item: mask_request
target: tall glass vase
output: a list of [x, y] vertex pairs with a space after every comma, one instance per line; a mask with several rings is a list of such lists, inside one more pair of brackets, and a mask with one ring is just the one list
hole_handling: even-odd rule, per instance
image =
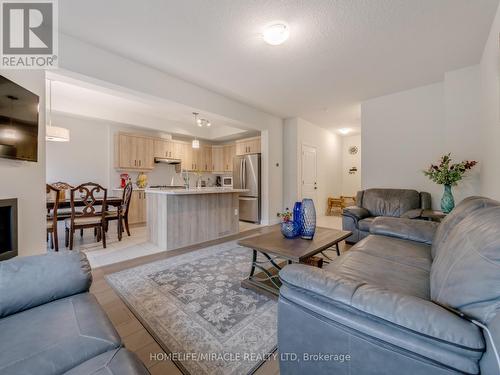
[[313, 239], [316, 227], [316, 213], [313, 200], [307, 198], [303, 199], [301, 207], [301, 228], [302, 226], [301, 238], [310, 240]]
[[297, 202], [294, 204], [293, 213], [293, 221], [296, 227], [295, 229], [299, 235], [301, 232], [302, 221], [302, 217], [301, 210], [302, 204], [301, 202]]
[[441, 201], [441, 209], [443, 213], [450, 213], [453, 209], [455, 205], [454, 198], [452, 193], [452, 189], [451, 185], [444, 185], [444, 192]]

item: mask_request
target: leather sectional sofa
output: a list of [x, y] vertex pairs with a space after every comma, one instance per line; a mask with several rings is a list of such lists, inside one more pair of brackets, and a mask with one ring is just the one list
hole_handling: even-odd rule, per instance
[[136, 356], [123, 347], [120, 337], [93, 295], [88, 293], [92, 280], [90, 265], [83, 253], [62, 251], [57, 253], [17, 258], [0, 263], [0, 375], [45, 375], [60, 374], [83, 375], [139, 375], [150, 374]]
[[427, 374], [500, 374], [500, 366], [495, 348], [500, 349], [500, 203], [486, 198], [474, 197], [463, 201], [440, 224], [426, 221], [380, 217], [374, 220], [370, 228], [372, 234], [362, 240], [323, 269], [297, 264], [287, 266], [279, 272], [283, 283], [280, 293], [278, 309], [278, 351], [283, 354], [280, 358], [281, 374]]
[[343, 229], [354, 233], [346, 241], [349, 243], [355, 243], [369, 235], [371, 225], [376, 217], [382, 216], [387, 217], [409, 218], [410, 219], [420, 217], [423, 210], [431, 209], [431, 197], [429, 193], [425, 192], [419, 192], [415, 190], [399, 189], [369, 189], [358, 192], [356, 198], [356, 206], [347, 207], [343, 211]]

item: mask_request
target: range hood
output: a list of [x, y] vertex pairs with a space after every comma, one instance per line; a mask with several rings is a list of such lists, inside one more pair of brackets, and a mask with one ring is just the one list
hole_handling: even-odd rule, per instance
[[179, 159], [167, 158], [155, 157], [154, 160], [155, 163], [163, 163], [167, 164], [176, 165], [181, 164], [181, 160]]

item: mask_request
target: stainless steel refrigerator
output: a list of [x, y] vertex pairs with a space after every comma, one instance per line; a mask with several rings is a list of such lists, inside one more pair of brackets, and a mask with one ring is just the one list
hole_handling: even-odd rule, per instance
[[247, 189], [250, 191], [243, 193], [241, 193], [239, 197], [239, 216], [240, 220], [256, 223], [260, 223], [261, 217], [261, 154], [249, 154], [251, 155], [235, 156], [233, 160], [233, 187], [237, 189]]

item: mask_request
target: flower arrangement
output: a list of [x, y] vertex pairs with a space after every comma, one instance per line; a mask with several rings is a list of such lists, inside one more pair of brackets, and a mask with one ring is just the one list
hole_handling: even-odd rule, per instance
[[427, 170], [423, 171], [424, 175], [437, 184], [444, 185], [444, 192], [441, 201], [441, 209], [444, 213], [448, 213], [452, 211], [454, 207], [454, 199], [452, 194], [451, 187], [456, 185], [462, 179], [466, 172], [474, 167], [477, 163], [477, 161], [470, 161], [466, 160], [459, 163], [452, 163], [451, 154], [449, 153], [442, 156], [438, 165], [431, 165]]
[[466, 172], [474, 167], [477, 163], [477, 161], [470, 161], [466, 160], [459, 163], [452, 164], [451, 154], [449, 153], [443, 156], [442, 156], [438, 165], [431, 165], [427, 170], [423, 171], [424, 175], [425, 175], [434, 182], [438, 184], [444, 185], [455, 186], [463, 177]]
[[286, 210], [282, 212], [277, 214], [277, 216], [281, 218], [282, 222], [288, 222], [292, 221], [292, 214], [288, 208], [286, 208]]

